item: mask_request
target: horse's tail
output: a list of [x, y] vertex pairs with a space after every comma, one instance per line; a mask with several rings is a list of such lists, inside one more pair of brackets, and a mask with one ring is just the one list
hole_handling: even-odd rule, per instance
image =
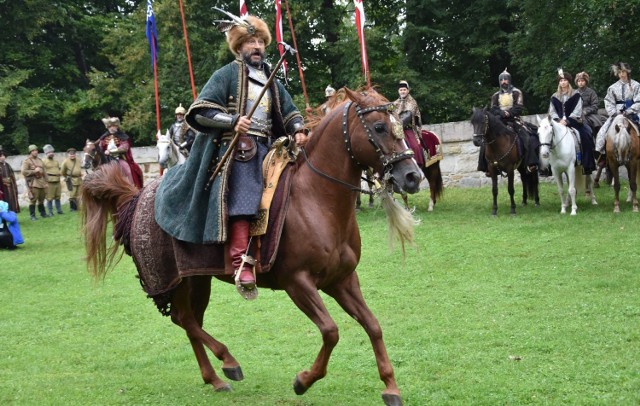
[[433, 192], [435, 198], [440, 199], [444, 193], [444, 189], [442, 175], [440, 167], [440, 161], [436, 161], [435, 163], [426, 168], [425, 173], [429, 183], [429, 186]]
[[526, 179], [523, 180], [527, 191], [527, 196], [536, 196], [538, 189], [539, 180], [539, 176], [538, 171], [529, 172], [525, 166], [524, 172]]
[[128, 180], [117, 163], [101, 165], [98, 170], [86, 176], [81, 188], [82, 208], [81, 214], [82, 222], [82, 231], [84, 236], [88, 271], [97, 279], [104, 277], [109, 269], [118, 262], [122, 254], [114, 261], [115, 256], [122, 241], [116, 238], [107, 250], [106, 235], [108, 223], [114, 224], [114, 231], [118, 228], [118, 222], [129, 221], [118, 217], [118, 209], [135, 197], [139, 193], [137, 188]]

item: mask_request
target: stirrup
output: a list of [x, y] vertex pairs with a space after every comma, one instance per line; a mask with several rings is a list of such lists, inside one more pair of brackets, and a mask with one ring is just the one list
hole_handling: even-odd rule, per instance
[[[255, 266], [256, 260], [252, 257], [248, 255], [244, 254], [241, 257], [242, 261], [239, 267], [235, 270], [234, 275], [234, 279], [237, 291], [244, 299], [249, 300], [255, 300], [258, 295], [257, 283], [257, 279], [255, 271]], [[251, 269], [253, 273], [254, 281], [254, 286], [250, 288], [245, 287], [240, 281], [240, 276], [244, 268], [245, 264], [251, 265]]]

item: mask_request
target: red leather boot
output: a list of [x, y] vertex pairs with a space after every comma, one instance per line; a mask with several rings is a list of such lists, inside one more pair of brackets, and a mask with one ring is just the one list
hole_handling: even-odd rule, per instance
[[250, 290], [255, 288], [256, 284], [255, 276], [253, 272], [255, 260], [249, 255], [245, 256], [249, 242], [249, 228], [250, 224], [248, 220], [240, 219], [236, 219], [230, 223], [229, 251], [234, 271], [237, 272], [240, 268], [239, 282], [244, 288]]

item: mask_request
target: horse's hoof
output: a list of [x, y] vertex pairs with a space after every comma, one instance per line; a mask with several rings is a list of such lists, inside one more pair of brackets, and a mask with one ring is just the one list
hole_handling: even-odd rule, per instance
[[215, 392], [230, 392], [232, 391], [232, 387], [228, 384], [225, 383], [223, 386], [216, 388], [215, 387]]
[[244, 378], [243, 373], [240, 366], [236, 366], [238, 367], [230, 368], [224, 368], [223, 366], [222, 370], [224, 374], [227, 378], [232, 380], [235, 381], [242, 381]]
[[297, 375], [293, 385], [294, 392], [298, 395], [303, 395], [308, 389], [309, 388], [305, 387], [299, 379]]
[[382, 397], [384, 402], [386, 406], [401, 406], [404, 404], [403, 403], [400, 396], [395, 394], [382, 394]]

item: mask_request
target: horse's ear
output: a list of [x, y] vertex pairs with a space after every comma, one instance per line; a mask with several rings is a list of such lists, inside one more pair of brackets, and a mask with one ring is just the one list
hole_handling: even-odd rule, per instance
[[540, 115], [536, 114], [536, 116], [538, 124], [540, 124], [543, 120], [543, 119]]
[[156, 134], [156, 140], [158, 140], [162, 135], [161, 131], [159, 128]]
[[360, 97], [357, 92], [355, 92], [345, 86], [344, 88], [347, 96], [349, 99], [355, 102], [359, 102], [357, 101], [361, 98]]

